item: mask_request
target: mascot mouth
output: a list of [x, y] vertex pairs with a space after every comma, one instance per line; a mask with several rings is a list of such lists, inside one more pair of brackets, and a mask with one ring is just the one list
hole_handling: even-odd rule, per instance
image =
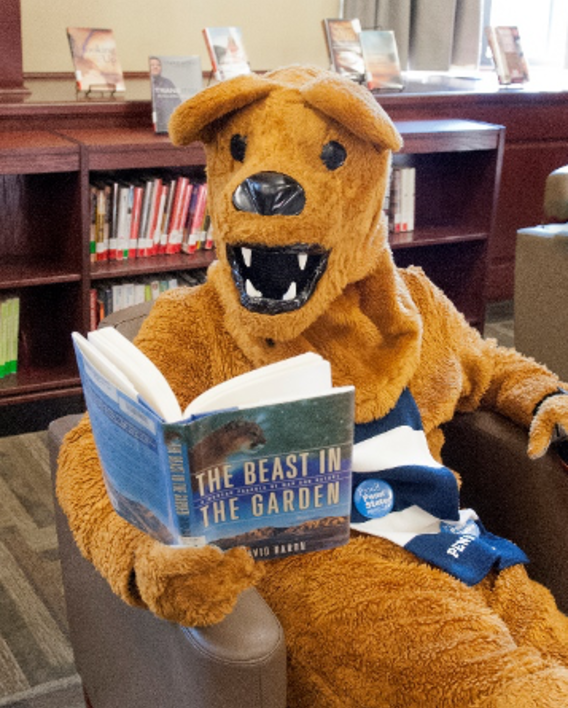
[[241, 244], [236, 246], [227, 245], [226, 250], [234, 281], [239, 292], [241, 304], [250, 311], [265, 314], [276, 314], [293, 311], [302, 307], [312, 295], [319, 280], [326, 269], [330, 252], [317, 245], [297, 244], [285, 247], [271, 247], [255, 245]]

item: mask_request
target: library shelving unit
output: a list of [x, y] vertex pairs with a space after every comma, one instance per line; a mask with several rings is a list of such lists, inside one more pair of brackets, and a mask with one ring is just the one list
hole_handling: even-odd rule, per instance
[[[185, 148], [175, 148], [166, 136], [156, 136], [150, 127], [120, 126], [107, 127], [56, 127], [52, 130], [31, 129], [23, 132], [10, 128], [0, 131], [0, 174], [2, 218], [0, 222], [0, 295], [16, 294], [20, 297], [21, 313], [18, 372], [0, 380], [0, 405], [34, 403], [80, 394], [80, 383], [74, 360], [70, 335], [73, 330], [87, 332], [90, 323], [89, 290], [104, 280], [205, 267], [215, 258], [212, 251], [91, 264], [89, 256], [90, 205], [88, 184], [92, 178], [110, 173], [132, 174], [150, 170], [178, 169], [193, 177], [204, 178], [204, 150], [198, 143]], [[417, 264], [450, 296], [472, 324], [482, 327], [487, 249], [491, 236], [501, 167], [504, 131], [501, 126], [458, 120], [428, 120], [397, 123], [406, 144], [394, 161], [416, 166], [416, 231], [391, 239], [396, 262], [400, 265]]]
[[446, 293], [471, 324], [482, 330], [485, 316], [485, 291], [489, 242], [493, 234], [504, 148], [505, 130], [503, 126], [467, 120], [451, 120], [397, 121], [396, 126], [404, 139], [404, 148], [393, 157], [393, 165], [414, 166], [416, 170], [415, 203], [415, 230], [410, 232], [390, 235], [390, 242], [397, 265], [404, 267], [412, 264], [421, 266], [434, 283]]

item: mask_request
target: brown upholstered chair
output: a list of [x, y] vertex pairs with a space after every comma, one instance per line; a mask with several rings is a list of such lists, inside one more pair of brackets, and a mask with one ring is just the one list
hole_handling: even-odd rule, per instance
[[[77, 550], [61, 510], [57, 506], [57, 524], [69, 624], [76, 665], [93, 708], [242, 708], [283, 708], [286, 704], [284, 637], [280, 624], [255, 590], [244, 592], [235, 611], [219, 625], [206, 629], [187, 629], [161, 620], [146, 611], [130, 608], [113, 594], [106, 583]], [[568, 613], [568, 476], [554, 452], [532, 463], [526, 455], [526, 433], [510, 422], [490, 412], [460, 415], [446, 427], [445, 462], [463, 475], [463, 504], [475, 508], [489, 530], [518, 542], [532, 559], [528, 573], [551, 588], [560, 607]], [[147, 312], [147, 306], [138, 306], [111, 316], [104, 324], [116, 326], [131, 337]], [[63, 433], [77, 420], [73, 416], [52, 422], [50, 433], [53, 469]]]
[[515, 261], [514, 311], [514, 333], [516, 349], [546, 365], [561, 377], [564, 381], [568, 381], [568, 281], [568, 166], [553, 171], [545, 181], [544, 214], [547, 224], [520, 229], [517, 234]]

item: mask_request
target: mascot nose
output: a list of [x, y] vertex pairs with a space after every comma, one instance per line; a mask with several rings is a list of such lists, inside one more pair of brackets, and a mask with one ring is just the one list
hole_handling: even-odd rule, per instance
[[237, 210], [269, 216], [274, 215], [297, 215], [301, 213], [305, 205], [305, 193], [301, 185], [291, 177], [282, 173], [270, 171], [257, 173], [245, 179], [237, 188], [233, 194], [233, 204]]

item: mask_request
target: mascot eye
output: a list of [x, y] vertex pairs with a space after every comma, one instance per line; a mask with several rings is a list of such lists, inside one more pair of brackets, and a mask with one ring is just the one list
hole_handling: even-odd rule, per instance
[[231, 137], [230, 146], [230, 150], [232, 157], [236, 160], [240, 162], [244, 161], [246, 151], [247, 143], [246, 137], [239, 134], [236, 134]]
[[347, 154], [345, 148], [339, 143], [335, 141], [329, 141], [323, 148], [320, 157], [327, 168], [332, 171], [337, 169], [344, 164]]

